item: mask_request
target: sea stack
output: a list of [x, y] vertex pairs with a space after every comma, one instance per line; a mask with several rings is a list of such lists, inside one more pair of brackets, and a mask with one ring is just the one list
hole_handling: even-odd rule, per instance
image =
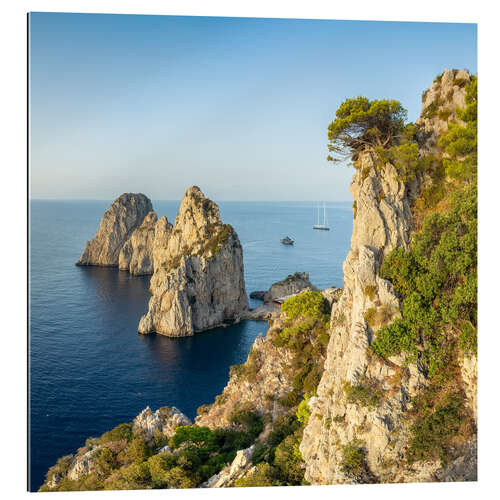
[[155, 229], [157, 221], [157, 216], [155, 212], [151, 211], [146, 216], [139, 227], [134, 230], [130, 237], [125, 243], [122, 248], [119, 255], [119, 269], [128, 271], [133, 275], [147, 275], [152, 274], [154, 269], [153, 262], [153, 247], [155, 236]]
[[222, 223], [217, 204], [205, 197], [198, 187], [194, 186], [188, 189], [181, 203], [174, 227], [170, 230], [165, 220], [163, 230], [158, 225], [153, 250], [154, 271], [150, 285], [151, 296], [148, 313], [141, 318], [138, 329], [139, 333], [145, 334], [154, 332], [172, 337], [189, 336], [201, 331], [239, 320], [242, 313], [248, 309], [248, 300], [245, 289], [242, 248], [237, 234], [230, 225]]
[[152, 211], [152, 205], [150, 199], [143, 194], [128, 193], [124, 193], [114, 201], [102, 217], [99, 228], [95, 237], [91, 240], [86, 242], [85, 248], [80, 258], [76, 264], [83, 266], [88, 265], [114, 267], [118, 266], [120, 251], [135, 229], [140, 226], [147, 214]]

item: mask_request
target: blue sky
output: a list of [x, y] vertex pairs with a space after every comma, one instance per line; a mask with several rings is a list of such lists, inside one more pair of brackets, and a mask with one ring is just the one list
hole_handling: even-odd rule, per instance
[[326, 162], [327, 127], [340, 103], [348, 97], [391, 98], [400, 100], [414, 122], [421, 110], [421, 93], [444, 68], [465, 68], [477, 73], [477, 27], [473, 24], [415, 23], [344, 21], [34, 13], [30, 15], [30, 41], [31, 197], [55, 199], [113, 199], [123, 192], [143, 192], [153, 199], [180, 199], [189, 185], [197, 184], [209, 196], [217, 200], [351, 200], [348, 189], [353, 169]]

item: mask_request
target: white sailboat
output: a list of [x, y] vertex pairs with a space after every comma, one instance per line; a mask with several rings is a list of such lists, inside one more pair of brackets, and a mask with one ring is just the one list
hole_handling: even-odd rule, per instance
[[317, 218], [317, 224], [313, 225], [313, 229], [322, 230], [330, 230], [327, 219], [326, 212], [326, 207], [324, 201], [323, 203], [323, 222], [324, 223], [320, 224], [320, 208], [318, 205]]

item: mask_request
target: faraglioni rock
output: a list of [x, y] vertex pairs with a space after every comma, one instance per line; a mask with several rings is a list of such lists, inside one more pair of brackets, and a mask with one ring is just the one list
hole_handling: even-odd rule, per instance
[[157, 220], [157, 216], [155, 212], [151, 211], [145, 217], [141, 225], [134, 230], [130, 237], [125, 243], [122, 248], [119, 255], [119, 269], [128, 271], [134, 275], [145, 275], [152, 274], [154, 269], [153, 262], [153, 247], [155, 236], [155, 231]]
[[194, 333], [239, 320], [243, 312], [248, 309], [248, 300], [245, 289], [242, 248], [237, 234], [230, 225], [222, 223], [217, 204], [205, 197], [198, 187], [194, 186], [188, 189], [181, 203], [174, 227], [170, 230], [164, 221], [162, 231], [158, 228], [156, 232], [153, 252], [154, 270], [150, 285], [151, 297], [147, 314], [141, 318], [138, 329], [139, 333], [157, 333], [174, 337], [194, 335]]
[[114, 267], [118, 266], [120, 251], [135, 229], [139, 227], [148, 213], [152, 211], [152, 205], [150, 199], [143, 194], [129, 193], [124, 193], [114, 201], [102, 217], [99, 228], [95, 237], [91, 240], [86, 242], [85, 248], [80, 258], [76, 264], [82, 266], [89, 265]]

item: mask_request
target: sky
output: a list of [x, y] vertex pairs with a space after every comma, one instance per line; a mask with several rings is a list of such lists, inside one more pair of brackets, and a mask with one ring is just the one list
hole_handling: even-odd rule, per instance
[[415, 121], [421, 110], [421, 94], [445, 68], [467, 69], [477, 74], [477, 24], [381, 22], [86, 14], [31, 13], [29, 21], [30, 195], [34, 199], [113, 199], [125, 192], [142, 192], [154, 200], [179, 200], [190, 185], [197, 185], [213, 200], [306, 200], [349, 201], [352, 167], [327, 162], [327, 128], [342, 100], [360, 95], [373, 99], [397, 98], [408, 111], [408, 121]]

